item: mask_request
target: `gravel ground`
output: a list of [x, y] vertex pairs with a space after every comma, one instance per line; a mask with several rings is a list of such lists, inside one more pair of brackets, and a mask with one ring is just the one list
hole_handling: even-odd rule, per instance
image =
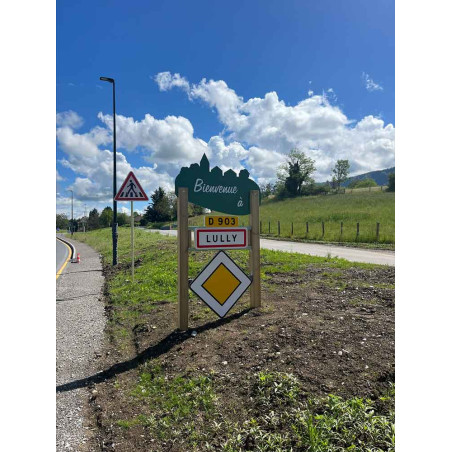
[[[105, 324], [104, 305], [102, 301], [102, 291], [104, 280], [99, 255], [91, 248], [80, 242], [69, 240], [75, 244], [77, 254], [79, 252], [82, 260], [79, 264], [69, 262], [56, 283], [56, 385], [60, 385], [70, 383], [78, 379], [92, 375], [100, 370], [96, 360], [100, 355], [103, 343], [103, 333]], [[66, 391], [56, 392], [56, 451], [88, 451], [88, 441], [91, 432], [85, 425], [83, 414], [87, 406], [89, 394], [87, 388], [79, 388]]]

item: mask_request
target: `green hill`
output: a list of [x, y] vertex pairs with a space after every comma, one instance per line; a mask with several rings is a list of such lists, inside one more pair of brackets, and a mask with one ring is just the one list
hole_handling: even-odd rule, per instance
[[379, 186], [383, 185], [384, 186], [388, 184], [388, 175], [395, 172], [395, 167], [384, 169], [382, 170], [374, 171], [362, 174], [348, 178], [341, 186], [347, 187], [352, 181], [357, 180], [362, 180], [368, 178], [373, 179]]
[[[278, 236], [278, 220], [280, 224], [280, 237], [291, 237], [295, 239], [311, 240], [373, 243], [377, 242], [376, 231], [376, 222], [380, 223], [379, 236], [378, 242], [391, 244], [395, 243], [395, 194], [379, 191], [370, 191], [365, 190], [349, 193], [293, 198], [280, 201], [273, 199], [263, 201], [260, 214], [263, 235]], [[190, 218], [190, 225], [203, 226], [203, 217]], [[247, 224], [247, 217], [242, 217], [240, 223]], [[306, 232], [306, 222], [308, 222], [309, 232]], [[359, 223], [359, 234], [357, 237], [357, 223]], [[322, 232], [322, 221], [324, 225], [324, 236]]]

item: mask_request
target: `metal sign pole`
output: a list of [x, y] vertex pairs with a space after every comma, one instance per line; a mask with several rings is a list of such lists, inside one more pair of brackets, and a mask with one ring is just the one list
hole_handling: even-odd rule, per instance
[[133, 201], [131, 201], [131, 247], [132, 267], [132, 283], [134, 280], [134, 218], [133, 205]]

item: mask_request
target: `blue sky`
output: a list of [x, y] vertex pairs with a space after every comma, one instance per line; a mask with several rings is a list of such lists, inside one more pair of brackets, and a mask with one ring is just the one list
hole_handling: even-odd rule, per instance
[[[149, 195], [159, 184], [169, 189], [181, 166], [196, 162], [205, 151], [213, 163], [225, 168], [247, 167], [258, 182], [270, 181], [275, 177], [276, 169], [293, 146], [302, 149], [317, 161], [316, 181], [326, 180], [336, 159], [349, 158], [354, 174], [394, 165], [394, 2], [382, 0], [377, 2], [320, 0], [314, 1], [281, 1], [216, 2], [212, 1], [57, 2], [57, 210], [68, 213], [70, 187], [76, 200], [76, 214], [83, 213], [84, 206], [101, 208], [111, 203], [111, 85], [99, 81], [99, 76], [114, 77], [117, 85], [118, 186], [129, 170], [133, 170]], [[137, 203], [137, 210], [143, 209], [147, 203]]]

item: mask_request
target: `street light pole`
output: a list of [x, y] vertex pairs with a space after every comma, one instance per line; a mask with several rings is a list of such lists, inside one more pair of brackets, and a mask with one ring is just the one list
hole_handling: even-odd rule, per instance
[[116, 179], [116, 124], [115, 101], [115, 80], [112, 78], [104, 77], [100, 77], [100, 81], [106, 81], [113, 84], [113, 88], [113, 219], [112, 230], [113, 252], [113, 260], [112, 264], [117, 266], [117, 241], [118, 237], [117, 226], [117, 201], [114, 199], [116, 195], [117, 190]]
[[73, 225], [74, 227], [73, 220], [73, 190], [69, 189], [68, 190], [69, 192], [70, 190], [72, 195], [71, 208], [71, 225], [70, 229], [71, 233], [71, 238], [73, 235]]

